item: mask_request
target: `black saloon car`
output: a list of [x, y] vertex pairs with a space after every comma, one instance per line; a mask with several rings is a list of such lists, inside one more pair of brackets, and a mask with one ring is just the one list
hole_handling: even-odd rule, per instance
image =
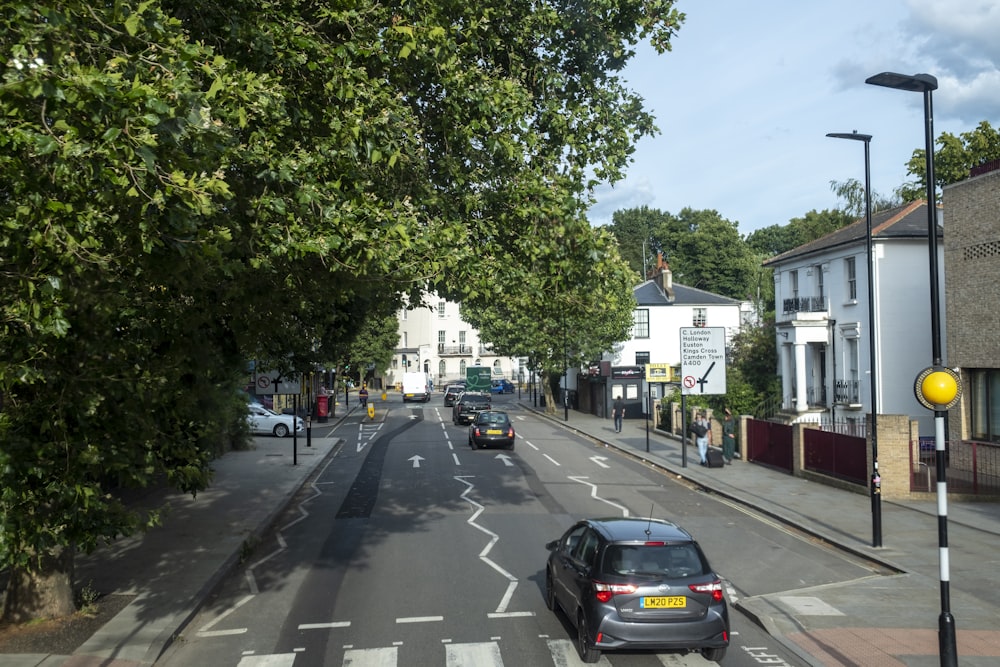
[[453, 407], [455, 402], [458, 398], [465, 390], [464, 385], [451, 384], [446, 387], [444, 395], [444, 407]]
[[699, 545], [685, 530], [668, 521], [646, 518], [585, 519], [572, 526], [561, 538], [546, 545], [550, 555], [546, 566], [545, 601], [549, 609], [561, 608], [576, 630], [576, 645], [583, 663], [595, 663], [603, 650], [639, 650], [699, 652], [709, 661], [721, 662], [729, 644], [729, 617], [721, 579], [711, 568]]
[[470, 424], [474, 418], [475, 414], [484, 411], [491, 409], [491, 398], [489, 394], [484, 394], [473, 392], [464, 392], [455, 403], [453, 407], [453, 424]]
[[490, 410], [478, 413], [470, 425], [469, 440], [469, 446], [474, 449], [495, 446], [503, 447], [510, 450], [514, 450], [515, 430], [506, 412]]

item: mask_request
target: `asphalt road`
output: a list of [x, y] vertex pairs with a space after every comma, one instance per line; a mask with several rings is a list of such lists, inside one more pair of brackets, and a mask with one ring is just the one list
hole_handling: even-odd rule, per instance
[[[515, 451], [469, 449], [466, 427], [454, 426], [438, 394], [430, 404], [394, 404], [374, 421], [354, 415], [336, 428], [344, 444], [294, 502], [275, 533], [247, 555], [244, 569], [226, 581], [158, 664], [168, 667], [208, 664], [228, 667], [389, 666], [471, 665], [475, 667], [579, 664], [572, 642], [573, 632], [564, 618], [545, 609], [542, 591], [547, 542], [559, 536], [574, 520], [586, 516], [656, 516], [676, 521], [699, 539], [716, 570], [726, 579], [729, 600], [879, 576], [868, 564], [806, 538], [734, 504], [706, 494], [521, 411], [509, 395], [494, 398], [495, 409], [510, 404], [518, 435]], [[739, 613], [731, 609], [733, 639], [724, 666], [804, 664]], [[697, 654], [606, 653], [601, 664], [620, 666], [685, 665], [700, 667], [710, 664]]]

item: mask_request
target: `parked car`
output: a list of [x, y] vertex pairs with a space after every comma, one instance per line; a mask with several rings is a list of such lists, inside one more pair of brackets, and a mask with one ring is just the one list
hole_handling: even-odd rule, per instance
[[444, 395], [444, 407], [453, 407], [455, 402], [465, 389], [464, 385], [452, 384], [447, 386]]
[[468, 424], [472, 422], [476, 413], [491, 409], [491, 395], [475, 392], [464, 392], [456, 401], [453, 407], [453, 424]]
[[549, 609], [561, 609], [576, 630], [576, 646], [583, 663], [597, 663], [602, 651], [621, 650], [683, 651], [700, 652], [708, 661], [721, 662], [729, 644], [729, 616], [721, 579], [711, 568], [699, 545], [688, 532], [671, 522], [649, 518], [585, 519], [575, 524], [559, 539], [545, 545], [550, 552], [546, 566], [545, 601]]
[[492, 381], [491, 392], [495, 394], [509, 394], [514, 392], [514, 385], [508, 379], [495, 379]]
[[492, 446], [501, 446], [510, 450], [514, 450], [515, 430], [506, 412], [489, 410], [478, 413], [470, 424], [469, 445], [474, 449]]
[[287, 414], [279, 414], [259, 404], [251, 403], [248, 407], [247, 422], [252, 433], [259, 434], [273, 435], [277, 437], [285, 437], [294, 430], [299, 433], [305, 428], [302, 418]]

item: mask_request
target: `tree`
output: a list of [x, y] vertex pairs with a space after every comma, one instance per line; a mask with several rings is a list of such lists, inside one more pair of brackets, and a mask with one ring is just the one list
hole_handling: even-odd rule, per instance
[[[534, 236], [557, 246], [569, 240], [562, 223], [587, 205], [594, 178], [619, 179], [636, 139], [655, 130], [650, 116], [618, 77], [642, 38], [665, 50], [683, 18], [670, 0], [609, 0], [599, 12], [572, 3], [356, 5], [169, 1], [97, 3], [72, 0], [58, 3], [17, 3], [0, 18], [0, 42], [8, 56], [0, 99], [0, 273], [0, 565], [12, 571], [3, 613], [10, 620], [62, 615], [71, 609], [72, 555], [157, 520], [155, 514], [137, 516], [113, 496], [114, 487], [141, 487], [163, 480], [193, 494], [210, 483], [210, 458], [241, 436], [238, 388], [247, 358], [302, 371], [351, 349], [352, 328], [388, 297], [448, 281], [456, 293], [474, 298], [497, 294], [493, 275], [482, 271], [483, 255], [508, 279], [521, 276], [553, 247], [533, 247]], [[542, 219], [555, 232], [536, 235]]]
[[[940, 134], [936, 142], [934, 157], [935, 188], [939, 189], [947, 185], [967, 179], [972, 168], [1000, 159], [1000, 129], [995, 129], [984, 119], [974, 130], [960, 134], [958, 137], [946, 132]], [[926, 149], [915, 149], [907, 165], [907, 173], [914, 177], [914, 181], [901, 185], [898, 192], [903, 201], [907, 202], [926, 198]]]
[[553, 390], [566, 370], [599, 358], [616, 343], [626, 339], [631, 328], [635, 302], [632, 292], [634, 277], [627, 264], [620, 258], [614, 238], [604, 230], [591, 228], [583, 219], [571, 223], [541, 226], [538, 234], [551, 233], [553, 238], [526, 239], [524, 250], [532, 253], [531, 245], [546, 249], [535, 255], [534, 269], [499, 287], [503, 297], [471, 299], [462, 302], [462, 318], [479, 330], [481, 339], [490, 343], [495, 351], [503, 355], [528, 357], [530, 368], [541, 372], [547, 412], [554, 413], [556, 408]]
[[724, 219], [715, 211], [697, 211], [686, 207], [675, 215], [643, 207], [615, 212], [609, 230], [618, 238], [620, 246], [628, 249], [629, 263], [641, 273], [641, 266], [636, 267], [643, 243], [651, 254], [662, 252], [670, 266], [676, 281], [685, 285], [737, 299], [747, 299], [756, 291], [749, 278], [754, 261], [737, 230], [737, 224]]

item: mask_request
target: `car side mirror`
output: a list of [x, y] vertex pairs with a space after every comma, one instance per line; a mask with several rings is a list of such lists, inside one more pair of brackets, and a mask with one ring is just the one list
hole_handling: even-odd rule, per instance
[[554, 540], [545, 544], [545, 548], [549, 551], [553, 551], [557, 549], [559, 544], [559, 540]]

